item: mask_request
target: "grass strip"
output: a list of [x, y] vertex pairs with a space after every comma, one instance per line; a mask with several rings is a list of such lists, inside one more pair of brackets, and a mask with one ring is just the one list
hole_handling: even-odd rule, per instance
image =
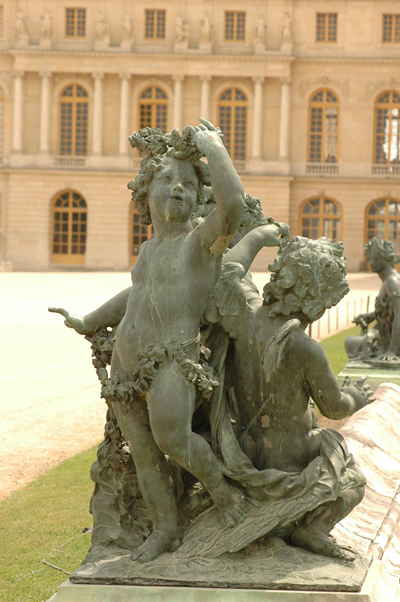
[[0, 563], [0, 599], [4, 602], [46, 602], [57, 590], [58, 586], [68, 578], [66, 574], [43, 563], [43, 560], [70, 573], [80, 566], [90, 546], [90, 533], [83, 533], [92, 523], [92, 518], [88, 511], [89, 501], [94, 486], [89, 477], [90, 466], [96, 457], [97, 445], [90, 449], [66, 460], [14, 494], [0, 502], [0, 536], [1, 540]]

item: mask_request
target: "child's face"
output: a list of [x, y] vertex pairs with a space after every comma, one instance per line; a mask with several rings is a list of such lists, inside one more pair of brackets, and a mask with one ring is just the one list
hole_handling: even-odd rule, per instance
[[388, 263], [379, 251], [373, 247], [368, 250], [366, 254], [368, 263], [369, 263], [372, 271], [375, 272], [379, 272], [383, 270], [388, 264]]
[[163, 167], [156, 173], [150, 185], [148, 196], [149, 209], [153, 220], [156, 216], [161, 220], [184, 223], [190, 218], [196, 206], [199, 183], [199, 180], [193, 167], [189, 162], [178, 160], [172, 157], [165, 158]]

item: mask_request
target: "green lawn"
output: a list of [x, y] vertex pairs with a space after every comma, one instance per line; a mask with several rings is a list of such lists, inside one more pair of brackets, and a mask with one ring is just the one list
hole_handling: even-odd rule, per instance
[[55, 593], [59, 585], [68, 578], [66, 574], [42, 563], [44, 559], [50, 563], [63, 569], [69, 573], [74, 571], [82, 562], [90, 545], [90, 533], [83, 533], [84, 529], [91, 526], [92, 518], [88, 511], [88, 507], [93, 485], [89, 478], [90, 465], [95, 461], [97, 445], [89, 450], [77, 455], [44, 474], [32, 483], [0, 502], [0, 539], [1, 543], [0, 562], [0, 601], [5, 602], [45, 602]]
[[[61, 464], [0, 503], [0, 535], [1, 539], [0, 568], [0, 601], [5, 602], [45, 602], [55, 593], [59, 585], [67, 579], [67, 575], [43, 563], [43, 559], [71, 574], [81, 563], [90, 545], [90, 534], [82, 531], [91, 525], [92, 519], [88, 511], [88, 507], [93, 485], [89, 477], [90, 467], [96, 456], [96, 446], [89, 450], [79, 454]], [[333, 370], [337, 375], [348, 360], [344, 351], [343, 341], [347, 335], [359, 333], [359, 329], [355, 327], [322, 341], [322, 345], [327, 353]]]

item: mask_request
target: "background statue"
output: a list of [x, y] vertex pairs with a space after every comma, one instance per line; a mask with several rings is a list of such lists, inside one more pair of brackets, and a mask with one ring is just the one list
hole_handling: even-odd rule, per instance
[[21, 44], [25, 45], [29, 43], [28, 35], [26, 27], [26, 22], [27, 18], [23, 15], [22, 11], [18, 11], [16, 16], [15, 25], [15, 40], [17, 44]]
[[201, 34], [199, 47], [202, 49], [206, 49], [211, 48], [212, 43], [213, 39], [213, 25], [210, 18], [208, 13], [205, 13], [204, 17], [200, 20], [201, 28]]
[[[395, 253], [394, 244], [390, 241], [380, 240], [374, 237], [364, 246], [367, 259], [373, 272], [377, 273], [382, 281], [382, 285], [375, 302], [375, 311], [360, 314], [352, 320], [363, 329], [361, 335], [348, 337], [345, 342], [346, 353], [351, 359], [360, 360], [369, 363], [378, 363], [382, 362], [395, 365], [400, 361], [399, 353], [400, 347], [400, 275], [393, 266], [400, 261], [400, 256]], [[374, 320], [376, 323], [371, 329], [367, 328]]]
[[110, 42], [108, 22], [105, 17], [102, 13], [98, 13], [96, 18], [95, 27], [95, 46], [102, 47], [108, 47]]
[[132, 50], [133, 40], [133, 23], [131, 14], [126, 13], [123, 18], [122, 31], [122, 38], [120, 44], [120, 48], [126, 51]]
[[41, 30], [41, 44], [51, 42], [52, 32], [52, 19], [51, 14], [47, 9], [46, 12], [42, 15], [41, 19], [42, 23]]
[[189, 20], [185, 17], [179, 15], [176, 20], [175, 33], [175, 47], [182, 49], [187, 49], [189, 45], [189, 41], [191, 30]]
[[282, 29], [281, 50], [291, 50], [293, 43], [293, 29], [289, 12], [285, 12], [283, 22]]
[[263, 16], [259, 16], [257, 20], [256, 26], [255, 29], [255, 35], [253, 43], [255, 47], [256, 46], [265, 48], [266, 40], [266, 33], [267, 27], [265, 23], [265, 20]]

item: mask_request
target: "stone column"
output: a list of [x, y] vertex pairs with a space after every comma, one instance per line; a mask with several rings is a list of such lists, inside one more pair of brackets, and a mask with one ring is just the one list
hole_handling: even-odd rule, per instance
[[174, 93], [173, 108], [173, 112], [172, 129], [177, 128], [181, 130], [182, 105], [182, 82], [184, 79], [184, 75], [176, 75], [172, 77], [174, 84]]
[[201, 76], [201, 93], [200, 112], [199, 116], [205, 119], [210, 120], [210, 88], [211, 76]]
[[93, 118], [92, 122], [93, 126], [92, 143], [92, 155], [102, 155], [102, 128], [103, 98], [102, 80], [105, 74], [101, 73], [96, 73], [92, 76], [94, 79], [94, 90], [93, 113]]
[[16, 71], [13, 73], [14, 79], [14, 91], [13, 114], [13, 129], [12, 148], [13, 152], [23, 152], [22, 143], [23, 119], [23, 81], [24, 71]]
[[130, 74], [123, 73], [119, 75], [121, 80], [120, 95], [120, 111], [119, 134], [119, 155], [127, 155], [128, 147], [129, 125], [129, 86]]
[[49, 152], [50, 117], [50, 82], [51, 72], [40, 71], [39, 74], [41, 78], [41, 96], [40, 119], [40, 152], [45, 153]]
[[253, 123], [252, 140], [252, 159], [260, 160], [261, 158], [263, 127], [262, 121], [263, 105], [263, 89], [264, 77], [253, 77], [254, 89]]
[[279, 159], [287, 161], [289, 158], [289, 147], [290, 125], [290, 90], [291, 80], [289, 76], [285, 78], [281, 78], [281, 93], [280, 116], [280, 126], [279, 149]]

